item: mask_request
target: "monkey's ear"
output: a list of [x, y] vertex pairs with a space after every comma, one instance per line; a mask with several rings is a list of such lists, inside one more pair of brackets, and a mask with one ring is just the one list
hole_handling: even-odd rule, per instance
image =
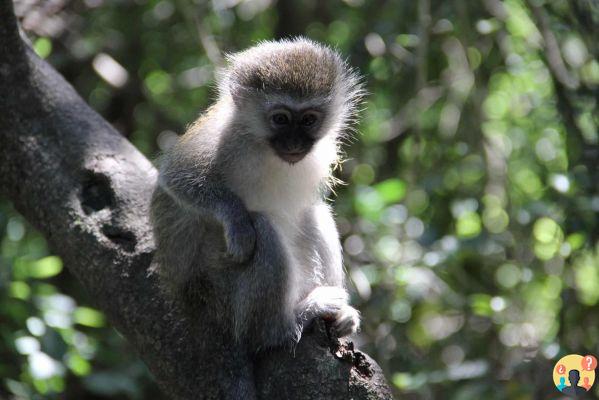
[[240, 106], [244, 103], [245, 99], [247, 99], [247, 89], [244, 88], [238, 85], [233, 85], [230, 89], [230, 93], [235, 105]]
[[225, 69], [219, 69], [216, 73], [218, 85], [218, 90], [221, 95], [229, 95], [233, 98], [235, 105], [240, 105], [244, 97], [246, 97], [246, 89], [242, 86], [236, 83], [236, 79], [232, 75], [232, 73]]
[[241, 106], [248, 103], [246, 102], [251, 99], [255, 93], [255, 91], [249, 88], [239, 85], [230, 85], [229, 92], [236, 106]]

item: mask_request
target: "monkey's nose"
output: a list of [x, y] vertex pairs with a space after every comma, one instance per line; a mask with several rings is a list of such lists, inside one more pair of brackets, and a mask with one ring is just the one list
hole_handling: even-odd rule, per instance
[[298, 145], [292, 146], [286, 146], [282, 148], [277, 151], [278, 156], [289, 163], [294, 164], [300, 161], [305, 157], [307, 153], [307, 149], [303, 147]]
[[283, 148], [285, 152], [292, 153], [302, 153], [306, 151], [305, 147], [301, 140], [297, 138], [291, 138], [283, 142], [284, 143]]
[[280, 158], [287, 162], [291, 164], [294, 164], [300, 161], [305, 157], [306, 153], [301, 153], [297, 152], [299, 153], [280, 153], [278, 154]]
[[300, 161], [305, 157], [308, 152], [309, 148], [303, 145], [300, 141], [290, 140], [284, 140], [286, 141], [277, 142], [273, 143], [273, 147], [277, 155], [282, 159], [290, 164], [294, 164]]
[[271, 139], [271, 146], [279, 157], [290, 164], [294, 164], [302, 160], [308, 153], [312, 146], [312, 142], [301, 135], [296, 134], [292, 133], [280, 134]]

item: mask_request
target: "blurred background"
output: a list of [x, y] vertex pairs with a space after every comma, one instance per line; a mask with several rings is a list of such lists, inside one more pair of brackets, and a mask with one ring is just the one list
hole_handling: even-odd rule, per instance
[[[599, 145], [597, 104], [599, 79], [598, 47], [599, 5], [595, 0], [422, 0], [418, 1], [364, 0], [299, 1], [253, 0], [17, 0], [15, 8], [36, 52], [57, 68], [88, 103], [153, 160], [212, 102], [214, 72], [224, 53], [243, 49], [261, 40], [300, 34], [337, 47], [364, 76], [369, 93], [356, 138], [346, 149], [347, 159], [338, 175], [347, 184], [337, 188], [335, 208], [342, 237], [353, 303], [363, 312], [363, 328], [355, 342], [379, 362], [399, 399], [530, 399], [556, 397], [551, 371], [556, 360], [567, 353], [599, 355]], [[8, 200], [0, 199], [0, 399], [161, 399], [145, 366], [108, 322], [42, 238], [14, 209]]]

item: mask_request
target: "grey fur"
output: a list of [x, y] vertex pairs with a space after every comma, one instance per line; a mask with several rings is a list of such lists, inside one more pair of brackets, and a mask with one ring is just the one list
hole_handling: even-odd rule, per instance
[[[306, 324], [316, 317], [329, 319], [340, 337], [355, 332], [359, 322], [358, 313], [347, 304], [347, 294], [343, 286], [343, 267], [338, 234], [330, 211], [324, 202], [322, 189], [330, 182], [330, 164], [337, 160], [337, 142], [351, 121], [360, 90], [356, 76], [333, 50], [304, 39], [291, 41], [267, 42], [229, 58], [230, 66], [221, 74], [219, 99], [211, 109], [193, 124], [179, 141], [162, 159], [159, 183], [152, 200], [152, 218], [157, 246], [156, 254], [159, 273], [169, 294], [186, 299], [190, 314], [199, 324], [211, 322], [215, 335], [223, 336], [240, 349], [240, 363], [245, 363], [260, 349], [297, 343]], [[264, 121], [260, 118], [274, 98], [278, 102], [326, 104], [328, 114], [319, 137], [332, 141], [333, 147], [319, 151], [332, 159], [320, 161], [317, 154], [305, 162], [314, 167], [284, 166], [292, 176], [297, 167], [316, 172], [323, 166], [329, 169], [322, 177], [314, 176], [314, 187], [297, 182], [298, 197], [306, 199], [298, 212], [298, 220], [285, 228], [281, 226], [280, 212], [294, 205], [269, 203], [256, 205], [247, 199], [247, 193], [259, 188], [244, 187], [253, 183], [235, 178], [239, 173], [235, 168], [248, 175], [264, 173], [254, 179], [268, 189], [269, 170], [264, 171], [265, 165], [278, 162], [262, 133]], [[238, 364], [229, 378], [238, 382], [236, 392], [223, 395], [229, 398], [254, 398], [253, 387], [246, 382], [252, 371]], [[295, 182], [284, 182], [293, 190]], [[276, 193], [267, 198], [277, 200]]]

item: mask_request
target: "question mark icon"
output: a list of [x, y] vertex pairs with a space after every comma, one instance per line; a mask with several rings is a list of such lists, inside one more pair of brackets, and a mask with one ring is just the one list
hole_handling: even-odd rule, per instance
[[559, 375], [563, 375], [566, 371], [566, 369], [564, 365], [562, 364], [558, 364], [556, 370]]
[[583, 370], [589, 371], [593, 371], [597, 366], [597, 359], [593, 356], [591, 355], [587, 355], [583, 357], [581, 364]]

